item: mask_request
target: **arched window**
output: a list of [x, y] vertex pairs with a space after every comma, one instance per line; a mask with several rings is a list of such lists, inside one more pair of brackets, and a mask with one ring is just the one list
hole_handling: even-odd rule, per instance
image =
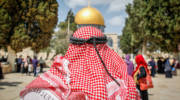
[[106, 38], [108, 39], [108, 43], [107, 44], [111, 47], [113, 47], [113, 41], [111, 37]]

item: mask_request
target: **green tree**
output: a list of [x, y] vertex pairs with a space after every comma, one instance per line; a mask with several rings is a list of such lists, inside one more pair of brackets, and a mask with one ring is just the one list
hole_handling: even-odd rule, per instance
[[[150, 1], [148, 2], [152, 2], [151, 8], [149, 8], [151, 12], [149, 12], [153, 15], [148, 22], [149, 22], [148, 28], [149, 28], [151, 33], [153, 33], [153, 36], [157, 36], [157, 41], [154, 42], [157, 44], [158, 44], [161, 50], [161, 51], [172, 52], [177, 52], [178, 50], [177, 46], [180, 41], [180, 12], [180, 1], [178, 0], [159, 0], [157, 1]], [[157, 10], [154, 10], [155, 9]]]
[[54, 33], [53, 36], [54, 37], [51, 41], [52, 46], [55, 51], [55, 56], [59, 54], [63, 54], [63, 56], [66, 52], [68, 48], [68, 42], [67, 35], [66, 31], [64, 31], [60, 30], [60, 31]]
[[122, 36], [120, 38], [120, 47], [121, 49], [125, 54], [132, 53], [136, 54], [139, 50], [140, 48], [141, 50], [141, 46], [140, 43], [135, 41], [134, 38], [133, 33], [132, 35], [131, 25], [130, 27], [131, 23], [130, 25], [130, 19], [126, 19], [126, 24], [125, 22], [126, 26], [127, 27], [124, 27]]
[[[147, 52], [145, 50], [152, 51], [158, 50], [171, 52], [176, 52], [178, 43], [180, 43], [180, 20], [180, 14], [178, 13], [180, 10], [180, 1], [178, 0], [133, 0], [133, 4], [129, 4], [126, 9], [126, 13], [127, 12], [129, 16], [123, 32], [123, 34], [131, 34], [131, 42], [133, 45], [129, 45], [127, 42], [126, 44], [130, 46], [134, 46], [136, 48], [142, 47], [141, 48], [144, 54]], [[139, 47], [134, 45], [138, 45], [139, 43]], [[128, 26], [128, 30], [126, 29]]]
[[13, 67], [14, 63], [15, 53], [18, 52], [22, 51], [23, 49], [27, 47], [31, 47], [35, 53], [39, 52], [42, 49], [48, 46], [53, 32], [53, 28], [56, 26], [57, 22], [57, 15], [58, 5], [56, 0], [0, 0], [0, 48], [7, 48], [8, 50], [8, 60]]
[[134, 0], [134, 4], [129, 4], [126, 9], [126, 13], [127, 12], [129, 16], [126, 20], [126, 22], [120, 42], [121, 46], [121, 50], [123, 48], [124, 50], [122, 51], [129, 53], [129, 52], [134, 53], [134, 52], [143, 51], [144, 55], [146, 52], [146, 46], [148, 42], [149, 38], [150, 40], [149, 35], [150, 35], [149, 32], [145, 31], [146, 29], [146, 19], [144, 18], [145, 12], [143, 11], [147, 8], [146, 7], [145, 1], [139, 0]]
[[132, 51], [133, 47], [132, 49], [132, 43], [131, 45], [132, 41], [132, 38], [131, 33], [129, 28], [130, 28], [128, 24], [127, 26], [128, 23], [129, 25], [128, 21], [128, 19], [126, 19], [126, 23], [126, 27], [123, 29], [123, 33], [121, 37], [120, 35], [120, 47], [122, 51], [126, 54], [134, 52]]
[[70, 30], [74, 32], [75, 31], [77, 30], [77, 24], [75, 24], [74, 19], [74, 14], [71, 8], [68, 12], [67, 16], [64, 22], [60, 22], [60, 24], [58, 25], [61, 30], [66, 31], [68, 28], [68, 22], [69, 20]]
[[11, 46], [11, 48], [17, 52], [21, 51], [23, 48], [30, 47], [36, 52], [38, 52], [43, 48], [48, 46], [51, 36], [52, 32], [53, 34], [53, 29], [56, 25], [57, 21], [57, 9], [58, 5], [56, 1], [57, 0], [45, 0], [47, 1], [41, 0], [1, 0], [0, 3], [0, 47], [4, 47]]
[[48, 59], [49, 54], [51, 51], [55, 51], [54, 57], [55, 56], [59, 54], [60, 54], [64, 55], [66, 52], [68, 48], [69, 43], [67, 37], [69, 35], [67, 35], [66, 31], [59, 30], [58, 32], [54, 32], [53, 36], [50, 42], [50, 46], [44, 49], [45, 50], [42, 50], [47, 52], [47, 57]]

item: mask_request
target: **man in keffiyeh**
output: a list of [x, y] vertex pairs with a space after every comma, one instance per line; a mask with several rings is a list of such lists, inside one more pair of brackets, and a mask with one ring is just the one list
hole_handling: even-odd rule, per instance
[[50, 70], [40, 76], [29, 84], [20, 94], [21, 98], [24, 100], [47, 100], [45, 99], [52, 100], [135, 100], [137, 95], [136, 91], [136, 87], [134, 82], [132, 78], [127, 73], [127, 66], [121, 57], [117, 56], [119, 55], [106, 45], [107, 39], [105, 35], [98, 29], [94, 27], [87, 26], [78, 29], [72, 36], [70, 39], [71, 43], [67, 52], [64, 57], [60, 56], [56, 56], [53, 64]]

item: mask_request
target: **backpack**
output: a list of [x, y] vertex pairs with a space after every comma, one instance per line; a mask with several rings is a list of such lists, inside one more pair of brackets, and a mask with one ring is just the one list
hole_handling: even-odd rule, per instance
[[[152, 79], [150, 75], [150, 71], [146, 68], [145, 67], [146, 73], [146, 77], [144, 78], [140, 78], [139, 80], [140, 90], [146, 90], [150, 88], [151, 88], [155, 87], [153, 85]], [[140, 71], [139, 72], [140, 74]]]

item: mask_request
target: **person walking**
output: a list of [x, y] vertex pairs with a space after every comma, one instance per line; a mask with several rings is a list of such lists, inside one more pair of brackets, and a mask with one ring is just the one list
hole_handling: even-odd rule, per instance
[[177, 67], [177, 62], [175, 58], [174, 57], [171, 65], [172, 71], [172, 75], [176, 76], [177, 74], [176, 65]]
[[164, 73], [163, 65], [163, 61], [162, 61], [161, 57], [159, 57], [157, 63], [158, 67], [158, 71], [157, 72], [161, 74]]
[[36, 69], [36, 76], [38, 76], [40, 72], [40, 68], [41, 70], [39, 62]]
[[172, 68], [170, 64], [169, 58], [167, 58], [165, 64], [165, 77], [168, 78], [172, 78]]
[[150, 61], [149, 60], [148, 64], [151, 68], [151, 76], [154, 77], [155, 77], [156, 70], [155, 66], [156, 68], [156, 64], [153, 57], [152, 57]]
[[24, 66], [26, 75], [30, 74], [29, 73], [28, 71], [29, 63], [29, 56], [27, 56], [24, 60]]
[[27, 62], [25, 58], [22, 58], [22, 62], [21, 67], [22, 71], [21, 69], [22, 74], [26, 73], [27, 66]]
[[3, 79], [4, 79], [3, 70], [2, 71], [1, 60], [0, 63], [0, 80]]
[[17, 65], [18, 67], [18, 58], [16, 54], [16, 57], [14, 61], [15, 69], [16, 73], [17, 71], [17, 67], [18, 69]]
[[132, 74], [134, 70], [134, 66], [132, 61], [130, 61], [130, 55], [126, 55], [125, 61], [127, 65], [127, 69], [128, 75], [132, 76]]
[[143, 100], [148, 100], [148, 88], [153, 88], [153, 86], [149, 70], [148, 71], [148, 66], [142, 55], [137, 55], [135, 59], [137, 66], [133, 73], [133, 77], [136, 83], [136, 86], [140, 92], [141, 98]]
[[42, 57], [40, 57], [39, 61], [40, 67], [40, 71], [42, 74], [44, 66], [45, 63]]
[[6, 58], [3, 56], [2, 55], [1, 62], [6, 62]]
[[28, 72], [27, 72], [29, 76], [31, 74], [32, 70], [32, 60], [30, 56], [27, 56], [27, 60], [28, 68]]
[[21, 66], [23, 62], [22, 59], [22, 55], [20, 55], [18, 59], [17, 66], [17, 71], [18, 73], [21, 72]]
[[35, 55], [34, 58], [32, 61], [33, 68], [34, 76], [35, 78], [36, 74], [36, 70], [38, 63], [37, 57]]

